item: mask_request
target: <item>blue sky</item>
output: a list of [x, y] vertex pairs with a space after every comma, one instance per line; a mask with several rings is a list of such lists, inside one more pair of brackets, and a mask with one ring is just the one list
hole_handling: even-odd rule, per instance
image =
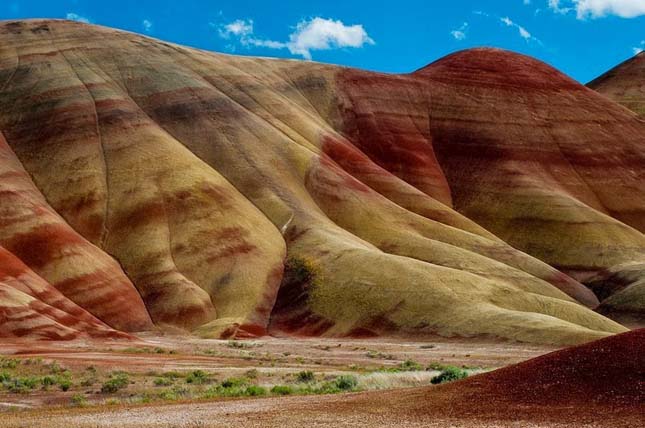
[[495, 46], [528, 54], [548, 62], [581, 82], [586, 82], [645, 48], [645, 0], [514, 0], [470, 1], [462, 0], [440, 1], [425, 0], [369, 1], [294, 0], [270, 1], [238, 0], [232, 1], [94, 0], [0, 0], [0, 19], [31, 18], [69, 18], [132, 31], [173, 42], [209, 50], [246, 55], [304, 58], [386, 72], [410, 72], [451, 52], [475, 46]]

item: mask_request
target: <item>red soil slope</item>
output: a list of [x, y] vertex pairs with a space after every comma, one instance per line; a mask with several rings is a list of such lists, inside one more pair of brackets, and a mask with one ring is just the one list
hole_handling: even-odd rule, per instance
[[515, 365], [453, 383], [413, 390], [363, 394], [316, 405], [312, 402], [305, 410], [301, 409], [303, 420], [322, 414], [338, 420], [351, 420], [350, 416], [362, 412], [366, 420], [387, 410], [386, 420], [416, 421], [453, 420], [462, 426], [463, 421], [495, 422], [501, 424], [522, 421], [531, 427], [530, 422], [550, 422], [572, 426], [592, 426], [631, 427], [641, 426], [645, 412], [645, 330], [641, 329], [582, 345], [555, 352]]

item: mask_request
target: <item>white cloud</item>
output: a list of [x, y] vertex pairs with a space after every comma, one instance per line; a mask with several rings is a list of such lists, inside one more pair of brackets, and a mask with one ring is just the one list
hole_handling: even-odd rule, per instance
[[[561, 4], [559, 0], [548, 0], [548, 7], [556, 13], [562, 14], [566, 14], [573, 10], [575, 9], [571, 7], [566, 7]], [[565, 0], [566, 3], [569, 0]]]
[[142, 22], [142, 26], [145, 32], [150, 33], [152, 30], [153, 26], [153, 22], [148, 19], [144, 19]]
[[457, 29], [450, 32], [450, 33], [453, 37], [455, 39], [459, 41], [464, 40], [467, 36], [467, 30], [469, 25], [468, 22], [464, 22], [461, 27]]
[[326, 50], [334, 48], [342, 48], [346, 47], [359, 48], [367, 44], [374, 44], [374, 42], [368, 35], [363, 26], [359, 24], [348, 26], [344, 25], [340, 20], [325, 19], [317, 17], [307, 21], [302, 21], [296, 26], [296, 31], [291, 34], [287, 45], [290, 52], [294, 54], [302, 55], [305, 59], [311, 59], [311, 50]]
[[595, 18], [604, 17], [608, 15], [615, 15], [624, 18], [633, 18], [638, 16], [645, 15], [645, 0], [548, 0], [548, 4], [549, 8], [558, 13], [565, 14], [575, 10], [578, 19]]
[[537, 42], [537, 39], [531, 35], [531, 33], [522, 26], [514, 22], [508, 17], [504, 17], [499, 20], [507, 26], [512, 27], [517, 29], [520, 36], [526, 40], [528, 41], [532, 40], [536, 40]]
[[66, 15], [66, 19], [84, 23], [88, 24], [92, 22], [89, 18], [82, 16], [72, 12], [68, 12]]
[[639, 45], [639, 46], [633, 48], [633, 51], [634, 55], [637, 55], [645, 51], [645, 40], [642, 40]]
[[242, 45], [249, 46], [263, 47], [273, 49], [288, 49], [292, 54], [301, 56], [308, 60], [312, 58], [311, 51], [318, 50], [327, 50], [337, 48], [360, 48], [367, 44], [375, 43], [369, 36], [362, 25], [352, 25], [348, 26], [339, 20], [333, 20], [316, 17], [312, 19], [301, 21], [290, 35], [288, 41], [284, 42], [262, 39], [254, 37], [253, 21], [240, 19], [218, 27], [218, 33], [223, 39], [237, 38]]
[[232, 35], [242, 39], [253, 34], [253, 20], [243, 20], [239, 19], [227, 24], [220, 26], [218, 30], [221, 38], [229, 39]]

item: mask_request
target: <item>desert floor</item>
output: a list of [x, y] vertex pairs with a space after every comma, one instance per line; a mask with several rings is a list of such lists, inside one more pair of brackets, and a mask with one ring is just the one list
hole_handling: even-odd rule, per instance
[[[390, 426], [397, 423], [413, 426], [461, 426], [457, 422], [435, 421], [404, 413], [397, 413], [381, 403], [390, 395], [431, 384], [430, 380], [440, 372], [442, 366], [456, 366], [474, 374], [509, 365], [552, 351], [554, 347], [495, 342], [485, 339], [450, 339], [438, 337], [422, 342], [410, 342], [397, 339], [321, 339], [265, 338], [241, 341], [206, 340], [167, 335], [143, 335], [140, 342], [33, 342], [22, 340], [5, 340], [0, 346], [3, 361], [16, 362], [8, 372], [25, 377], [66, 376], [71, 386], [65, 391], [55, 383], [49, 387], [39, 386], [20, 392], [0, 388], [0, 427], [101, 427], [106, 426], [133, 427], [290, 426]], [[297, 385], [299, 373], [311, 371], [319, 383], [349, 374], [359, 380], [356, 393], [255, 397], [204, 397], [204, 392], [226, 379], [245, 379], [268, 390], [274, 385]], [[107, 393], [100, 388], [115, 373], [127, 373], [129, 385], [115, 392]], [[339, 403], [349, 403], [362, 397], [380, 407], [372, 409], [364, 403], [348, 407], [343, 414], [334, 412]], [[207, 377], [202, 384], [188, 384], [189, 374], [201, 370]], [[172, 374], [167, 384], [156, 384], [168, 374]]]

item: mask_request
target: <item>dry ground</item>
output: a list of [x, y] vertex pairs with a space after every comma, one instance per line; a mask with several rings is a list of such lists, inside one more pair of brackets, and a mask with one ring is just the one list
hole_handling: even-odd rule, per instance
[[[218, 399], [214, 402], [201, 400], [176, 407], [164, 407], [168, 399], [158, 399], [159, 392], [177, 387], [192, 390], [188, 396], [173, 396], [170, 400], [195, 401], [209, 385], [186, 385], [186, 374], [200, 369], [208, 374], [210, 384], [226, 379], [253, 376], [253, 382], [270, 389], [272, 385], [294, 385], [298, 372], [311, 370], [320, 382], [345, 374], [359, 378], [359, 390], [388, 389], [428, 385], [437, 371], [424, 369], [434, 364], [466, 367], [472, 373], [505, 366], [552, 351], [553, 347], [495, 342], [484, 339], [448, 339], [439, 337], [426, 342], [409, 342], [397, 339], [338, 339], [268, 338], [246, 341], [233, 341], [190, 339], [180, 336], [143, 335], [141, 342], [35, 342], [23, 340], [5, 340], [0, 346], [0, 354], [21, 361], [14, 371], [24, 376], [49, 374], [50, 367], [67, 371], [72, 384], [68, 391], [63, 391], [55, 385], [46, 389], [39, 387], [18, 394], [0, 388], [0, 427], [54, 426], [55, 422], [65, 426], [129, 426], [111, 412], [116, 412], [127, 419], [133, 416], [134, 426], [205, 426], [202, 421], [214, 421], [209, 417], [203, 417], [203, 413], [221, 413], [227, 417], [217, 417], [217, 423], [236, 423], [236, 417], [246, 418], [248, 413], [258, 418], [270, 417], [269, 408], [300, 408], [314, 402], [326, 403], [332, 398], [327, 396], [305, 397], [300, 396], [241, 399]], [[126, 372], [131, 384], [113, 394], [101, 393], [101, 385], [116, 371]], [[179, 373], [170, 387], [155, 386], [154, 381], [167, 373]], [[406, 361], [414, 361], [422, 370], [392, 372]], [[175, 409], [185, 409], [195, 416], [188, 417]], [[135, 414], [140, 414], [150, 425], [144, 425]], [[82, 408], [78, 406], [78, 399], [84, 404]], [[94, 415], [97, 410], [104, 418]]]
[[[422, 427], [488, 428], [497, 427], [558, 428], [571, 427], [598, 428], [641, 428], [643, 420], [645, 397], [642, 346], [644, 335], [641, 331], [536, 358], [553, 350], [547, 347], [488, 341], [484, 339], [455, 340], [439, 338], [430, 342], [406, 342], [392, 339], [370, 340], [291, 339], [268, 338], [239, 342], [148, 336], [140, 343], [32, 343], [21, 341], [2, 344], [2, 351], [21, 363], [9, 370], [24, 372], [47, 369], [54, 365], [59, 370], [67, 370], [75, 380], [67, 393], [54, 388], [17, 394], [2, 390], [0, 401], [6, 404], [0, 415], [0, 428], [92, 428], [115, 427], [123, 428], [306, 427]], [[296, 384], [295, 374], [310, 369], [319, 381], [349, 374], [359, 379], [363, 392], [323, 395], [304, 395], [205, 399], [199, 395], [175, 398], [176, 402], [141, 400], [156, 387], [150, 384], [151, 377], [167, 371], [186, 373], [196, 369], [203, 370], [214, 380], [253, 374], [254, 385]], [[510, 365], [529, 359], [529, 362], [459, 382], [427, 387], [433, 371], [423, 369], [438, 364], [470, 367], [471, 373]], [[133, 381], [123, 389], [113, 394], [101, 393], [96, 386], [80, 387], [75, 376], [85, 375], [89, 366], [98, 378], [115, 370], [127, 372]], [[80, 394], [87, 400], [84, 406], [71, 405], [70, 398]], [[422, 369], [398, 370], [405, 361], [412, 361]], [[173, 379], [185, 387], [186, 376]], [[609, 357], [612, 365], [604, 366]]]

